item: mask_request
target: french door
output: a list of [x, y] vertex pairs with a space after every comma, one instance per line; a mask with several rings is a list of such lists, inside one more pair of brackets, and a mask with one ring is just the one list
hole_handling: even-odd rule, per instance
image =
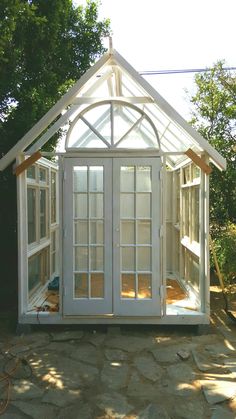
[[160, 158], [65, 158], [65, 172], [63, 190], [63, 217], [64, 227], [63, 250], [63, 277], [64, 289], [63, 306], [65, 315], [96, 315], [108, 314], [120, 316], [146, 316], [161, 315], [160, 294], [160, 245], [159, 241], [160, 219], [160, 195], [159, 186]]

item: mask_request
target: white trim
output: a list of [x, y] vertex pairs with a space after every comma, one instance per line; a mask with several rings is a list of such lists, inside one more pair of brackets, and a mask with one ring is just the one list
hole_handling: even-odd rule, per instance
[[[108, 97], [103, 97], [102, 99], [106, 101], [116, 100], [117, 101], [121, 101], [133, 104], [152, 103], [155, 101], [150, 97], [146, 96], [126, 97], [124, 96], [114, 96], [112, 95]], [[91, 104], [97, 103], [101, 101], [101, 98], [102, 97], [92, 97], [80, 96], [82, 97], [77, 97], [73, 102], [74, 105]]]
[[210, 317], [204, 313], [201, 313], [188, 310], [184, 310], [181, 308], [175, 308], [176, 314], [168, 314], [162, 317], [145, 317], [141, 316], [133, 317], [124, 316], [126, 317], [108, 315], [106, 316], [81, 316], [75, 317], [71, 316], [63, 317], [57, 313], [46, 312], [34, 313], [29, 313], [19, 316], [19, 324], [91, 324], [136, 324], [140, 325], [144, 324], [159, 325], [195, 325], [210, 324]]

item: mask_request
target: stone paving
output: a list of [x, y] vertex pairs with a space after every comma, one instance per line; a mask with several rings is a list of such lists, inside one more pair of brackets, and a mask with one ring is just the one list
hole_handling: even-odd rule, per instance
[[[236, 419], [236, 353], [235, 349], [236, 335], [235, 325], [223, 327], [218, 321], [218, 325], [211, 326], [206, 334], [198, 334], [189, 327], [131, 327], [119, 326], [90, 329], [85, 327], [76, 329], [34, 327], [32, 333], [19, 336], [10, 335], [7, 339], [0, 339], [0, 367], [3, 374], [9, 373], [11, 377], [9, 404], [4, 413], [0, 415], [1, 419], [126, 419]], [[6, 381], [0, 381], [1, 410], [7, 396]]]

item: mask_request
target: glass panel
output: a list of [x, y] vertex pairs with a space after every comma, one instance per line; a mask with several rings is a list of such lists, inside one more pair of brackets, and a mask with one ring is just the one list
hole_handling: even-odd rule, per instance
[[133, 192], [134, 190], [134, 166], [130, 166], [124, 167], [124, 165], [121, 169], [120, 176], [121, 176], [120, 180], [121, 184], [121, 191], [124, 192]]
[[199, 187], [197, 186], [195, 187], [194, 188], [194, 196], [193, 203], [194, 201], [193, 216], [193, 240], [197, 242], [199, 242]]
[[31, 257], [28, 262], [28, 288], [29, 292], [33, 290], [36, 286], [40, 284], [40, 255], [38, 254]]
[[88, 248], [86, 247], [75, 247], [74, 250], [74, 260], [75, 270], [78, 271], [87, 271], [88, 269]]
[[97, 218], [103, 218], [103, 194], [97, 194], [91, 193], [90, 196], [90, 217]]
[[56, 223], [56, 174], [55, 172], [51, 172], [51, 223]]
[[78, 221], [74, 223], [74, 233], [75, 231], [74, 242], [76, 244], [87, 244], [88, 242], [88, 222], [86, 221]]
[[137, 167], [136, 184], [136, 190], [140, 192], [151, 192], [151, 168], [150, 166], [144, 167], [146, 166], [139, 166]]
[[137, 248], [138, 258], [138, 270], [141, 271], [151, 271], [151, 248], [149, 247], [139, 247]]
[[120, 204], [121, 208], [120, 207], [121, 218], [134, 218], [134, 194], [121, 194], [120, 200]]
[[102, 192], [103, 190], [103, 166], [94, 167], [96, 166], [92, 167], [90, 167], [89, 176], [89, 190], [93, 192]]
[[122, 221], [121, 224], [121, 243], [124, 244], [134, 244], [135, 238], [135, 222], [133, 221]]
[[28, 211], [27, 215], [28, 223], [28, 243], [30, 244], [36, 241], [36, 190], [31, 188], [27, 188], [27, 207]]
[[186, 184], [190, 182], [191, 180], [190, 166], [191, 167], [190, 165], [186, 167], [183, 170], [183, 183]]
[[149, 274], [139, 274], [138, 277], [138, 297], [139, 299], [150, 298], [152, 297], [151, 280], [151, 275]]
[[46, 190], [44, 189], [40, 189], [40, 238], [42, 238], [46, 236]]
[[120, 138], [124, 136], [127, 132], [140, 117], [140, 113], [129, 107], [122, 106], [117, 104], [113, 107], [114, 111], [113, 115], [114, 121], [114, 143], [116, 143]]
[[151, 216], [151, 194], [147, 193], [137, 193], [136, 198], [136, 217], [139, 218], [146, 218], [144, 217], [150, 218]]
[[39, 171], [39, 181], [44, 182], [46, 182], [47, 178], [46, 177], [46, 170], [45, 168], [41, 168], [40, 166]]
[[194, 179], [199, 178], [200, 176], [200, 168], [197, 166], [193, 164], [192, 166], [193, 178]]
[[94, 271], [102, 271], [103, 269], [104, 264], [103, 263], [103, 247], [90, 247], [90, 269]]
[[87, 218], [87, 194], [74, 194], [74, 217], [77, 218]]
[[55, 251], [56, 249], [56, 231], [53, 231], [51, 235], [51, 247], [52, 251]]
[[85, 273], [76, 273], [74, 276], [74, 287], [75, 285], [74, 293], [74, 297], [77, 298], [88, 298], [88, 275]]
[[30, 166], [27, 170], [27, 178], [31, 179], [35, 179], [36, 177], [36, 169], [34, 165], [32, 166]]
[[135, 298], [135, 274], [122, 274], [122, 283], [121, 298]]
[[188, 188], [184, 188], [183, 190], [182, 188], [183, 198], [183, 230], [184, 236], [190, 237], [189, 236], [189, 202], [190, 204], [189, 199], [190, 189]]
[[122, 250], [122, 270], [125, 271], [134, 271], [135, 269], [135, 251], [134, 247], [123, 247]]
[[[110, 105], [104, 104], [94, 108], [89, 110], [89, 111], [84, 114], [84, 118], [97, 130], [99, 131], [99, 132], [104, 138], [108, 143], [111, 143], [111, 131], [110, 110]], [[102, 140], [100, 139], [99, 138], [99, 142], [104, 144]]]
[[103, 236], [103, 221], [101, 220], [97, 221], [91, 221], [90, 224], [90, 243], [93, 244], [103, 244], [104, 239]]
[[137, 223], [137, 244], [151, 244], [151, 223], [150, 221], [138, 220]]
[[74, 167], [74, 192], [87, 192], [87, 167], [85, 166], [78, 166]]
[[45, 283], [49, 278], [49, 247], [45, 248], [40, 252], [28, 259], [28, 288], [29, 292], [32, 292], [33, 290], [41, 285], [44, 285]]
[[104, 275], [101, 273], [91, 273], [91, 298], [104, 298]]

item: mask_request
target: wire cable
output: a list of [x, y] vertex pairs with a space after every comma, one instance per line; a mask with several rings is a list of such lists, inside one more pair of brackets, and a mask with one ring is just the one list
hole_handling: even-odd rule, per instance
[[[193, 69], [175, 69], [159, 70], [155, 70], [139, 71], [139, 74], [142, 75], [161, 75], [178, 74], [197, 73], [205, 72], [209, 72], [213, 70], [213, 68], [197, 68]], [[221, 69], [224, 71], [232, 71], [236, 70], [236, 67], [225, 67]]]

